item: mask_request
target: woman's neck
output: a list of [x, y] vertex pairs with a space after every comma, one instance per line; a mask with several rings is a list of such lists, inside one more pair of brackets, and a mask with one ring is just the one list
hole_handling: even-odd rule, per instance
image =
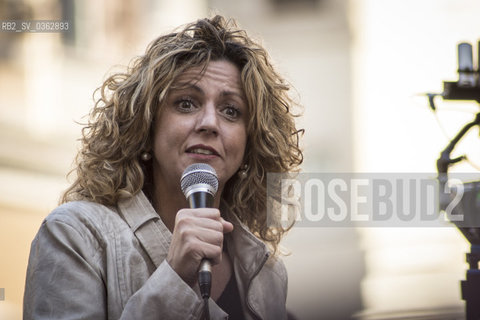
[[168, 229], [172, 232], [174, 228], [175, 222], [176, 214], [180, 209], [184, 208], [188, 208], [188, 203], [185, 198], [181, 191], [169, 188], [166, 184], [160, 183], [155, 183], [153, 188], [152, 197], [152, 203], [154, 208]]

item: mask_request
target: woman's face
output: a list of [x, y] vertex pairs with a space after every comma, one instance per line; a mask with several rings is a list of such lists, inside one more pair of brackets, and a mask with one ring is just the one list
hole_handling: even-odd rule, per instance
[[219, 180], [219, 192], [242, 164], [247, 139], [246, 126], [248, 110], [240, 80], [240, 72], [234, 64], [225, 60], [211, 61], [207, 66], [205, 73], [200, 77], [201, 67], [189, 68], [177, 78], [169, 92], [161, 109], [157, 115], [154, 131], [153, 148], [154, 159], [153, 166], [155, 183], [174, 184], [179, 184], [180, 178], [186, 167], [194, 163], [206, 163], [210, 165], [216, 170]]

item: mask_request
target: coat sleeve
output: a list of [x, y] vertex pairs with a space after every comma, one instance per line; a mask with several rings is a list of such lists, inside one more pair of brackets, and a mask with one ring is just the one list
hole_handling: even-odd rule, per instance
[[107, 319], [106, 293], [101, 274], [95, 267], [94, 261], [97, 254], [92, 250], [88, 250], [89, 246], [79, 232], [64, 221], [45, 220], [32, 243], [27, 271], [24, 299], [24, 319]]
[[85, 231], [62, 219], [46, 219], [32, 243], [27, 272], [24, 299], [24, 319], [110, 319], [117, 318], [120, 313], [120, 319], [200, 319], [202, 312], [202, 302], [198, 296], [175, 272], [165, 260], [145, 282], [142, 287], [129, 298], [122, 310], [115, 316], [109, 312], [105, 272], [101, 262], [103, 253], [102, 244], [99, 240], [85, 235]]

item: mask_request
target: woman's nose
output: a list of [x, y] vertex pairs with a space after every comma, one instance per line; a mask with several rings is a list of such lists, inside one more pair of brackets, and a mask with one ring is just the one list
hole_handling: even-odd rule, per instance
[[214, 103], [209, 102], [204, 105], [201, 112], [198, 115], [197, 123], [196, 127], [196, 131], [200, 132], [204, 132], [211, 133], [217, 135], [219, 131], [218, 121], [218, 117]]

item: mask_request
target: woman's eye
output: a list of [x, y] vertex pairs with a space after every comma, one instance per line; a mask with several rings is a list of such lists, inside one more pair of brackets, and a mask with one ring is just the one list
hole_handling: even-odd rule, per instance
[[240, 115], [241, 114], [239, 109], [233, 106], [228, 106], [224, 108], [223, 112], [228, 118], [233, 119], [237, 119]]
[[186, 112], [187, 111], [191, 111], [195, 106], [194, 102], [190, 99], [186, 98], [182, 98], [176, 102], [176, 105], [179, 110], [182, 111]]

